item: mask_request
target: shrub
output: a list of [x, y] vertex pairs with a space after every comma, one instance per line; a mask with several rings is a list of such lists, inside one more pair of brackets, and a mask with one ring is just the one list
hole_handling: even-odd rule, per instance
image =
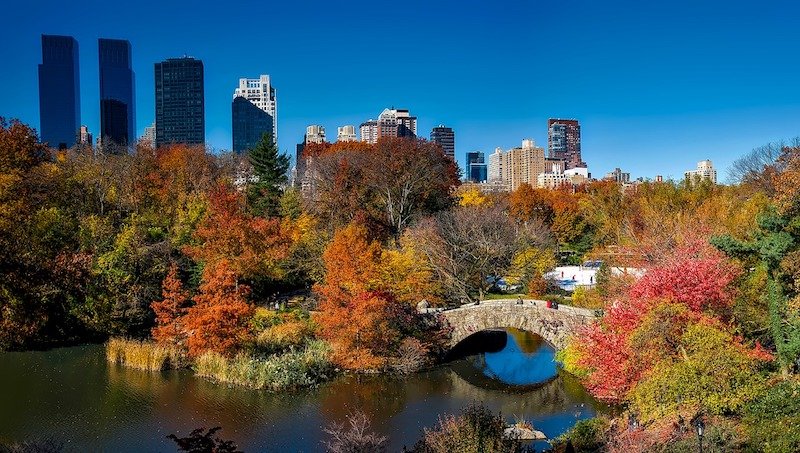
[[425, 429], [423, 437], [418, 441], [410, 451], [416, 453], [447, 453], [451, 452], [472, 453], [511, 453], [527, 451], [519, 439], [505, 437], [506, 422], [500, 414], [496, 415], [484, 406], [470, 405], [464, 410], [460, 416], [447, 415], [439, 420], [439, 426], [434, 429]]
[[412, 373], [420, 370], [429, 365], [431, 361], [428, 348], [422, 342], [415, 338], [411, 337], [407, 337], [401, 341], [398, 351], [399, 356], [394, 362], [392, 367], [394, 370], [404, 374]]
[[370, 431], [370, 422], [366, 415], [362, 412], [357, 412], [347, 416], [347, 424], [342, 424], [334, 423], [323, 431], [331, 437], [330, 440], [323, 442], [329, 453], [378, 453], [386, 451], [386, 442], [387, 438]]
[[568, 450], [567, 444], [570, 443], [575, 452], [584, 452], [589, 453], [602, 451], [606, 443], [610, 422], [604, 418], [592, 418], [585, 420], [580, 420], [567, 432], [557, 438], [553, 443], [553, 448], [556, 452]]
[[295, 351], [264, 357], [258, 357], [240, 353], [232, 358], [227, 358], [220, 354], [209, 350], [196, 359], [196, 375], [214, 380], [218, 382], [245, 386], [257, 389], [278, 390], [312, 386], [329, 378], [332, 372], [332, 368], [329, 359], [329, 349], [326, 344], [320, 341], [312, 341], [301, 351]]
[[45, 439], [41, 440], [31, 440], [7, 445], [0, 443], [0, 453], [61, 453], [64, 449], [63, 443], [56, 442], [52, 439]]
[[581, 287], [583, 286], [580, 286], [575, 289], [572, 296], [571, 305], [584, 308], [593, 309], [602, 309], [604, 305], [604, 302], [600, 294], [597, 289]]
[[188, 366], [188, 361], [184, 350], [177, 347], [146, 341], [142, 341], [117, 338], [110, 338], [106, 345], [106, 357], [108, 362], [118, 364], [132, 368], [150, 371], [157, 371], [182, 368]]

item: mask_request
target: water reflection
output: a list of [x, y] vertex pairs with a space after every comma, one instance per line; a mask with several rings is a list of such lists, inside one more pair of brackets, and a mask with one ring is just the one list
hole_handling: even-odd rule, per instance
[[[0, 442], [17, 441], [49, 435], [65, 443], [68, 451], [174, 451], [173, 445], [164, 437], [170, 433], [186, 433], [197, 427], [223, 426], [223, 436], [237, 442], [243, 451], [315, 452], [321, 450], [324, 427], [332, 422], [342, 422], [350, 411], [362, 410], [372, 417], [374, 429], [389, 437], [390, 451], [399, 451], [405, 445], [411, 446], [420, 436], [424, 427], [435, 425], [440, 414], [457, 413], [468, 404], [478, 401], [511, 420], [514, 415], [526, 417], [549, 436], [557, 436], [580, 418], [590, 417], [603, 407], [593, 400], [578, 383], [566, 376], [524, 369], [546, 365], [548, 356], [552, 362], [552, 352], [546, 344], [527, 333], [516, 331], [497, 331], [478, 341], [486, 352], [464, 356], [435, 369], [405, 377], [346, 375], [313, 389], [295, 392], [273, 393], [219, 385], [194, 377], [189, 371], [149, 373], [109, 365], [104, 361], [102, 346], [89, 346], [23, 353], [0, 353], [0, 388], [14, 390], [0, 392]], [[522, 382], [526, 385], [509, 385], [508, 382]]]

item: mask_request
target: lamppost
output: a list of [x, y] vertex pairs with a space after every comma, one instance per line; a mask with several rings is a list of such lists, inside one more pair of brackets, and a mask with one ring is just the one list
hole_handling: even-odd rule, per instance
[[698, 415], [695, 420], [694, 423], [698, 437], [699, 452], [702, 453], [703, 451], [702, 438], [704, 433], [705, 425], [702, 417]]

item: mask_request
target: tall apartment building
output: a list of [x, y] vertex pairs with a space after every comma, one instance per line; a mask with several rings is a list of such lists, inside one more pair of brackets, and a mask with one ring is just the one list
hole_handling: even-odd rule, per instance
[[90, 147], [93, 146], [93, 138], [91, 133], [86, 125], [81, 125], [79, 129], [78, 139], [77, 144], [80, 146], [86, 146]]
[[547, 171], [546, 161], [543, 148], [536, 146], [533, 140], [527, 139], [522, 141], [522, 146], [504, 152], [498, 147], [489, 159], [488, 178], [489, 182], [504, 183], [511, 191], [516, 190], [523, 182], [536, 187], [539, 175]]
[[375, 119], [370, 119], [363, 123], [359, 127], [359, 132], [361, 139], [361, 141], [370, 144], [376, 144], [378, 137], [378, 123]]
[[409, 110], [405, 109], [398, 109], [392, 108], [390, 109], [384, 109], [379, 116], [377, 122], [377, 134], [378, 138], [385, 137], [417, 137], [417, 118], [410, 115]]
[[439, 126], [433, 128], [430, 135], [431, 141], [440, 145], [446, 155], [455, 161], [455, 135], [453, 129], [440, 124]]
[[133, 145], [135, 141], [135, 75], [132, 69], [131, 45], [128, 40], [108, 39], [101, 38], [98, 42], [99, 50], [100, 128], [100, 140], [102, 144], [114, 144], [124, 146]]
[[326, 136], [325, 127], [318, 125], [309, 125], [306, 129], [305, 139], [304, 143], [315, 143], [320, 144], [326, 142]]
[[79, 62], [78, 43], [72, 36], [41, 35], [42, 51], [42, 63], [38, 65], [40, 121], [40, 138], [43, 143], [47, 143], [50, 147], [62, 149], [69, 148], [76, 144], [80, 122], [80, 105]]
[[139, 140], [142, 145], [151, 148], [155, 148], [156, 126], [154, 122], [150, 126], [146, 126], [142, 135]]
[[607, 173], [603, 179], [616, 182], [621, 184], [625, 184], [630, 183], [630, 173], [624, 172], [618, 167], [611, 172]]
[[357, 141], [355, 129], [354, 125], [346, 125], [337, 128], [337, 142], [344, 142]]
[[565, 161], [565, 169], [581, 167], [587, 167], [586, 163], [582, 161], [581, 150], [581, 143], [580, 126], [578, 120], [556, 119], [548, 119], [548, 157]]
[[[239, 87], [235, 89], [233, 97], [235, 102], [240, 97], [245, 99], [266, 114], [259, 114], [252, 109], [248, 109], [242, 102], [239, 106], [239, 112], [244, 118], [234, 118], [234, 140], [236, 143], [236, 125], [248, 128], [240, 131], [240, 143], [252, 142], [252, 137], [257, 135], [259, 141], [264, 132], [269, 132], [276, 144], [278, 140], [277, 129], [277, 107], [276, 90], [271, 84], [270, 75], [260, 75], [258, 79], [239, 78]], [[238, 147], [234, 146], [234, 151], [240, 152], [247, 148]], [[253, 122], [247, 124], [247, 119]]]
[[691, 182], [698, 178], [701, 180], [710, 180], [713, 184], [717, 184], [717, 172], [714, 168], [711, 160], [705, 160], [698, 162], [696, 170], [690, 170], [685, 172], [685, 178]]
[[204, 86], [204, 69], [202, 61], [191, 57], [168, 59], [155, 65], [156, 147], [171, 143], [200, 144], [205, 143]]

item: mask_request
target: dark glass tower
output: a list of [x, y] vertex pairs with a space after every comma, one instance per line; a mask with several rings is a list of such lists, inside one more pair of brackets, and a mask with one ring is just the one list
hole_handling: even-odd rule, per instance
[[487, 166], [483, 152], [476, 151], [467, 153], [466, 170], [466, 180], [472, 182], [483, 182], [487, 180]]
[[272, 134], [274, 121], [271, 115], [243, 97], [237, 95], [232, 102], [232, 122], [233, 144], [233, 151], [237, 153], [242, 153], [254, 147], [261, 139], [264, 133]]
[[101, 143], [106, 144], [128, 145], [135, 143], [135, 106], [134, 73], [131, 67], [131, 44], [126, 40], [106, 39], [100, 38], [99, 43], [100, 111], [100, 133]]
[[80, 125], [80, 100], [78, 43], [73, 37], [63, 36], [42, 35], [42, 64], [38, 66], [39, 84], [40, 124], [40, 140], [52, 147], [62, 149], [71, 147], [76, 144]]
[[452, 128], [441, 125], [438, 126], [433, 128], [430, 135], [431, 141], [440, 145], [446, 155], [455, 160], [455, 136]]
[[155, 98], [156, 120], [156, 147], [171, 143], [200, 144], [205, 143], [204, 96], [204, 70], [202, 61], [189, 57], [169, 59], [155, 64]]

